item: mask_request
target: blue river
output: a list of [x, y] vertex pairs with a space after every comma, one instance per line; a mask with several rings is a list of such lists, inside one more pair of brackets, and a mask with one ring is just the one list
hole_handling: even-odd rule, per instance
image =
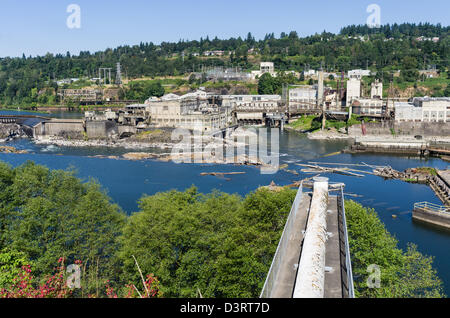
[[[143, 196], [174, 189], [183, 190], [194, 185], [202, 192], [208, 193], [215, 189], [229, 193], [236, 193], [243, 196], [256, 189], [274, 182], [278, 185], [286, 185], [313, 175], [300, 172], [302, 168], [295, 163], [322, 162], [353, 164], [365, 163], [371, 165], [388, 165], [400, 171], [410, 168], [425, 166], [444, 169], [449, 165], [440, 159], [422, 159], [417, 157], [367, 154], [341, 154], [330, 156], [326, 155], [340, 151], [348, 144], [344, 141], [313, 141], [300, 134], [293, 132], [281, 132], [280, 137], [280, 164], [289, 164], [288, 169], [297, 171], [299, 176], [283, 170], [273, 175], [261, 175], [259, 167], [225, 165], [181, 164], [151, 160], [133, 161], [91, 157], [96, 155], [115, 156], [131, 151], [123, 149], [95, 148], [91, 147], [79, 148], [38, 145], [26, 139], [17, 140], [7, 144], [17, 148], [29, 150], [29, 154], [0, 154], [0, 160], [17, 166], [29, 160], [53, 169], [75, 169], [80, 178], [87, 180], [92, 177], [99, 182], [115, 202], [128, 214], [138, 211], [138, 201]], [[345, 193], [360, 195], [347, 197], [376, 210], [388, 231], [398, 239], [400, 247], [405, 249], [409, 242], [416, 244], [423, 254], [434, 257], [434, 266], [444, 283], [445, 294], [450, 295], [450, 232], [412, 221], [412, 211], [414, 203], [426, 201], [438, 204], [443, 204], [428, 186], [408, 183], [395, 180], [387, 180], [368, 174], [361, 178], [334, 174], [324, 175], [330, 178], [330, 182], [342, 182], [346, 184]], [[242, 171], [246, 174], [222, 178], [211, 176], [199, 176], [203, 172], [219, 172]]]

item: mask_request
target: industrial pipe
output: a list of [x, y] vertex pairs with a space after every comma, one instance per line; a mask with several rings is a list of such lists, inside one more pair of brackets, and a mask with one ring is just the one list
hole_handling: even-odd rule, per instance
[[327, 236], [327, 227], [326, 220], [328, 204], [328, 178], [319, 177], [314, 179], [314, 189], [303, 246], [300, 261], [298, 268], [294, 291], [293, 298], [324, 298], [325, 263], [325, 252]]

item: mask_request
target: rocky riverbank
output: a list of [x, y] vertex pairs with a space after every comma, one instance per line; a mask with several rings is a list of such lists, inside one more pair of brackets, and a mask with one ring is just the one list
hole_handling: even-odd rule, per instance
[[332, 130], [318, 131], [310, 133], [307, 133], [307, 138], [311, 140], [352, 140], [355, 138], [346, 134], [333, 129]]
[[284, 130], [293, 131], [303, 134], [306, 134], [307, 138], [311, 140], [352, 140], [355, 138], [349, 135], [345, 132], [345, 128], [344, 130], [337, 130], [333, 128], [328, 129], [323, 131], [321, 130], [312, 131], [293, 128], [293, 127], [286, 126]]
[[18, 154], [24, 154], [29, 153], [25, 150], [19, 150], [14, 147], [10, 146], [0, 146], [0, 153]]
[[23, 131], [20, 126], [14, 123], [10, 123], [12, 124], [0, 124], [0, 142], [6, 142], [12, 139], [12, 138], [21, 137], [26, 135]]
[[191, 153], [162, 153], [140, 152], [131, 152], [118, 156], [106, 156], [102, 155], [90, 156], [93, 158], [97, 158], [121, 160], [139, 161], [146, 160], [156, 160], [166, 162], [173, 161], [178, 163], [201, 164], [229, 164], [234, 165], [257, 166], [264, 166], [269, 167], [269, 165], [265, 165], [262, 161], [255, 157], [246, 154], [236, 155], [232, 158], [223, 158], [211, 156], [207, 152]]
[[[192, 137], [191, 143], [187, 143], [185, 139], [182, 143], [164, 142], [148, 142], [136, 139], [136, 137], [119, 140], [90, 140], [68, 139], [61, 137], [43, 137], [33, 140], [38, 145], [52, 145], [62, 147], [98, 147], [121, 148], [134, 151], [128, 152], [120, 156], [95, 156], [93, 157], [100, 158], [131, 160], [147, 160], [172, 161], [182, 163], [221, 164], [246, 165], [263, 166], [263, 162], [256, 157], [250, 156], [244, 152], [235, 156], [233, 150], [245, 147], [245, 143], [236, 142], [230, 139], [224, 139], [206, 136], [200, 137]], [[229, 158], [227, 155], [227, 150], [232, 150], [233, 157]], [[218, 149], [223, 149], [225, 153], [217, 152]]]
[[66, 147], [107, 147], [114, 148], [137, 149], [159, 148], [162, 149], [172, 149], [175, 144], [171, 143], [162, 143], [160, 142], [150, 143], [134, 141], [130, 141], [126, 139], [120, 140], [89, 140], [71, 139], [67, 139], [60, 137], [41, 137], [34, 140], [35, 143], [39, 145], [52, 145]]

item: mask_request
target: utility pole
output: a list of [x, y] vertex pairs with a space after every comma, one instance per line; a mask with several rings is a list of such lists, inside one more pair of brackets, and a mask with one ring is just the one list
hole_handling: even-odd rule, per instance
[[326, 124], [326, 116], [325, 103], [323, 102], [324, 92], [324, 78], [323, 67], [321, 67], [321, 68], [318, 75], [318, 95], [317, 97], [318, 101], [318, 105], [322, 110], [322, 132], [325, 128]]

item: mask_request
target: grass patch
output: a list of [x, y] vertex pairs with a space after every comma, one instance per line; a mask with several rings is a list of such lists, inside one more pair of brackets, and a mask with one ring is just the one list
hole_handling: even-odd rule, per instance
[[308, 116], [304, 116], [300, 118], [296, 121], [288, 125], [290, 128], [301, 131], [313, 131], [317, 130], [321, 128], [321, 123], [315, 119], [319, 119], [319, 117], [314, 115], [310, 115]]
[[136, 135], [136, 137], [140, 139], [144, 139], [150, 136], [159, 135], [163, 133], [164, 132], [160, 129], [154, 129], [156, 130], [144, 131]]
[[427, 167], [420, 167], [415, 170], [419, 173], [427, 174], [432, 176], [436, 176], [437, 174], [436, 170], [435, 168]]

